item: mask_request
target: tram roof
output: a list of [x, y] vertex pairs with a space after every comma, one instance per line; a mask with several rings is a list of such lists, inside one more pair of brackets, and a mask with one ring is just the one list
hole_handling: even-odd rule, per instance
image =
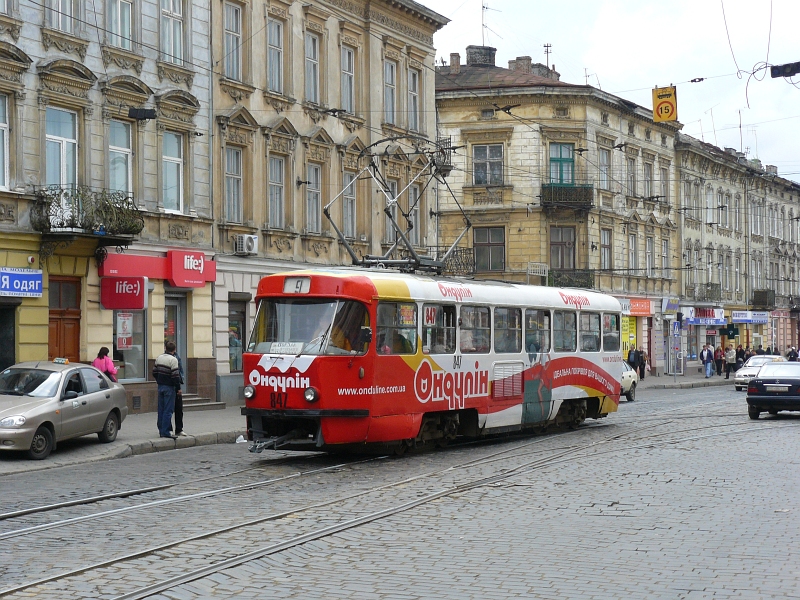
[[559, 288], [498, 281], [443, 277], [426, 274], [407, 273], [385, 270], [366, 269], [355, 267], [341, 267], [330, 269], [324, 268], [282, 272], [277, 277], [288, 277], [310, 275], [320, 276], [366, 278], [375, 286], [378, 297], [421, 300], [426, 301], [449, 301], [465, 304], [476, 303], [481, 304], [556, 307], [564, 307], [594, 310], [621, 311], [621, 306], [618, 300], [612, 296], [591, 290], [572, 288]]

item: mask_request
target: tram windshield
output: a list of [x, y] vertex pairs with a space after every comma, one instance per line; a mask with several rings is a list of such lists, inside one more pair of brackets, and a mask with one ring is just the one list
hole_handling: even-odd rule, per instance
[[362, 332], [363, 328], [369, 329], [369, 315], [365, 306], [359, 302], [328, 299], [306, 299], [266, 298], [260, 302], [253, 331], [248, 346], [248, 352], [280, 354], [301, 354], [320, 355], [363, 354], [368, 348], [368, 339]]

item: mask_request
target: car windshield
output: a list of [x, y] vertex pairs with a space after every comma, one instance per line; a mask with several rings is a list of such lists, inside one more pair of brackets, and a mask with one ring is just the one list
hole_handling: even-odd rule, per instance
[[248, 347], [248, 352], [280, 354], [310, 355], [363, 353], [368, 348], [361, 335], [362, 327], [369, 327], [369, 316], [365, 306], [359, 302], [330, 299], [313, 299], [303, 300], [266, 298], [260, 302], [254, 328]]
[[56, 395], [62, 373], [47, 370], [28, 368], [15, 368], [11, 367], [0, 373], [0, 394], [10, 395], [42, 397], [52, 397]]
[[759, 372], [758, 377], [789, 377], [800, 378], [800, 363], [794, 362], [775, 362], [773, 363], [765, 364]]
[[768, 356], [757, 356], [749, 358], [745, 366], [748, 367], [760, 366], [763, 365], [774, 360], [774, 357]]

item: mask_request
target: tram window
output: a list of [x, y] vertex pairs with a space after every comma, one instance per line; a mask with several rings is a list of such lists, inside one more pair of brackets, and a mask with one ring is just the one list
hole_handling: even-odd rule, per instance
[[550, 312], [545, 310], [526, 309], [525, 314], [525, 348], [528, 353], [533, 354], [550, 351]]
[[488, 353], [490, 349], [490, 335], [491, 331], [489, 307], [461, 306], [461, 317], [459, 322], [460, 338], [460, 349], [462, 353]]
[[603, 347], [604, 351], [619, 351], [620, 347], [620, 322], [619, 315], [613, 314], [603, 314]]
[[553, 347], [556, 352], [572, 352], [576, 351], [577, 345], [577, 326], [576, 313], [568, 311], [554, 311], [553, 316]]
[[382, 302], [378, 305], [377, 324], [378, 335], [377, 348], [379, 354], [415, 354], [417, 347], [417, 306], [413, 303]]
[[519, 353], [521, 350], [521, 333], [522, 327], [521, 310], [513, 308], [494, 308], [494, 338], [495, 352], [500, 353]]
[[593, 313], [580, 313], [580, 348], [582, 352], [596, 352], [600, 351], [600, 315]]
[[456, 311], [454, 306], [431, 304], [423, 304], [424, 321], [422, 333], [423, 352], [430, 354], [451, 354], [455, 352], [455, 329]]

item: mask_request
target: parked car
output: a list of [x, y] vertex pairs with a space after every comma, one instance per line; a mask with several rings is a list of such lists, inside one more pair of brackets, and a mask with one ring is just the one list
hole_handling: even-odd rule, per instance
[[751, 419], [758, 419], [761, 412], [765, 411], [773, 415], [783, 410], [796, 411], [800, 410], [800, 363], [796, 362], [781, 361], [768, 363], [761, 367], [756, 377], [750, 380], [747, 391], [748, 414]]
[[621, 378], [621, 395], [625, 395], [628, 401], [632, 402], [635, 401], [635, 392], [639, 382], [639, 376], [636, 370], [634, 370], [627, 362], [622, 362], [623, 370]]
[[0, 450], [25, 450], [29, 458], [40, 460], [46, 458], [60, 441], [93, 433], [97, 434], [100, 441], [106, 443], [114, 441], [128, 411], [125, 390], [120, 384], [111, 381], [99, 370], [89, 365], [70, 363], [64, 359], [57, 359], [53, 362], [45, 361], [19, 363], [0, 372]]
[[785, 359], [779, 356], [769, 355], [756, 355], [748, 359], [741, 368], [736, 371], [734, 377], [734, 383], [736, 391], [740, 391], [747, 388], [750, 380], [757, 375], [761, 367], [765, 364], [776, 361], [785, 361]]

